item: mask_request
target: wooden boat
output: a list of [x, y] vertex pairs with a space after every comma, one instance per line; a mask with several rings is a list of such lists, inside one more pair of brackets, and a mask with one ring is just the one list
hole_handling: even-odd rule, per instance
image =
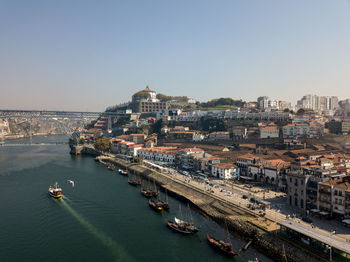
[[162, 204], [164, 210], [169, 210], [170, 208], [168, 201], [167, 189], [166, 191], [165, 189], [165, 201], [160, 200], [158, 198], [158, 201], [160, 201]]
[[232, 249], [232, 244], [229, 242], [225, 242], [221, 240], [218, 240], [208, 234], [207, 237], [209, 244], [216, 249], [224, 254], [228, 256], [234, 256], [238, 254]]
[[119, 169], [118, 168], [118, 172], [122, 175], [128, 175], [128, 171], [127, 170]]
[[128, 183], [131, 185], [136, 186], [141, 185], [141, 180], [140, 179], [132, 178], [129, 176]]
[[167, 221], [167, 224], [169, 228], [173, 230], [182, 234], [188, 235], [191, 234], [196, 233], [190, 230], [185, 226], [183, 226], [171, 221]]
[[156, 186], [155, 181], [154, 182], [154, 190], [150, 189], [151, 193], [152, 191], [152, 196], [155, 197], [156, 197], [160, 194], [159, 193]]
[[62, 190], [59, 186], [58, 188], [58, 184], [59, 183], [55, 182], [54, 186], [49, 186], [48, 193], [50, 196], [56, 199], [60, 199], [62, 196]]
[[141, 189], [141, 194], [145, 196], [147, 198], [151, 198], [152, 196], [152, 191], [151, 191], [148, 189]]
[[153, 210], [157, 212], [161, 212], [163, 210], [162, 206], [159, 205], [151, 199], [149, 199], [149, 205]]
[[198, 227], [196, 226], [194, 222], [187, 222], [179, 219], [175, 217], [175, 223], [177, 223], [177, 224], [187, 228], [188, 230], [193, 232], [194, 233], [199, 231]]
[[128, 180], [128, 183], [131, 185], [136, 186], [141, 185], [141, 181], [137, 180], [135, 180], [131, 179], [133, 180]]
[[163, 201], [161, 200], [157, 200], [156, 204], [157, 202], [157, 204], [162, 206], [164, 210], [169, 210], [170, 207], [169, 206], [168, 202]]

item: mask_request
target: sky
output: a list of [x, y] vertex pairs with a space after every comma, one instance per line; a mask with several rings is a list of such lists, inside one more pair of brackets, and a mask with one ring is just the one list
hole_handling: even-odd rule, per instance
[[274, 99], [285, 100], [294, 103], [305, 94], [336, 95], [341, 99], [350, 98], [350, 0], [224, 0], [138, 0], [111, 1], [69, 0], [0, 0], [0, 109], [30, 109], [92, 111], [102, 111], [108, 106], [131, 100], [132, 94], [149, 86], [158, 93], [170, 95], [186, 95], [201, 101], [222, 97], [255, 101], [258, 96], [266, 95]]

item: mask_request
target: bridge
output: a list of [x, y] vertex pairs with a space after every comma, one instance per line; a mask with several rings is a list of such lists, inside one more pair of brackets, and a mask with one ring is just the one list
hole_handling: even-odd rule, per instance
[[20, 147], [27, 146], [53, 146], [62, 145], [66, 145], [69, 143], [67, 142], [62, 142], [44, 143], [6, 143], [2, 141], [0, 141], [0, 148], [3, 147], [15, 147], [22, 146]]
[[131, 115], [126, 113], [110, 112], [94, 112], [72, 111], [58, 111], [36, 110], [0, 110], [0, 117], [7, 118], [80, 118], [84, 118], [95, 119], [101, 116], [112, 117], [127, 117]]

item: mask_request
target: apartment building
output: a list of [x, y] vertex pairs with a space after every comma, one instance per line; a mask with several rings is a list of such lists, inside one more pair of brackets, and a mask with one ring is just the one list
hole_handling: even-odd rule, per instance
[[236, 173], [237, 168], [238, 167], [233, 164], [229, 163], [219, 163], [221, 164], [216, 164], [212, 166], [212, 176], [222, 179], [232, 179]]
[[330, 216], [334, 217], [341, 216], [350, 216], [350, 176], [347, 176], [336, 180], [331, 180], [324, 182], [320, 182], [318, 185], [318, 209], [322, 211], [329, 212]]

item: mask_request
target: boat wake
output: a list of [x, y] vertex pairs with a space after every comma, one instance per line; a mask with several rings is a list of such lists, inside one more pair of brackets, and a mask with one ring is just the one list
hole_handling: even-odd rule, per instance
[[134, 261], [134, 259], [130, 257], [124, 249], [124, 248], [119, 245], [110, 237], [103, 232], [99, 230], [94, 226], [86, 220], [72, 208], [70, 204], [66, 201], [64, 200], [68, 199], [66, 197], [62, 199], [62, 201], [63, 205], [70, 214], [84, 227], [95, 237], [101, 241], [106, 247], [110, 249], [112, 253], [115, 258], [115, 261], [130, 261], [130, 262]]

